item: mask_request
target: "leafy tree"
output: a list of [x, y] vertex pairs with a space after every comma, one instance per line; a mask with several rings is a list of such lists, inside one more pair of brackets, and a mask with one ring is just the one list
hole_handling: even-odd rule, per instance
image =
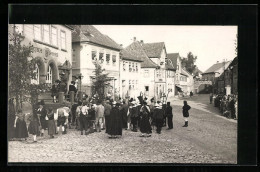
[[104, 73], [105, 71], [105, 69], [102, 69], [102, 67], [97, 59], [96, 61], [95, 59], [94, 63], [95, 67], [94, 74], [95, 72], [95, 77], [92, 88], [93, 88], [93, 94], [97, 94], [99, 99], [102, 100], [105, 98], [105, 92], [104, 94], [105, 89], [109, 84], [107, 83], [113, 79], [109, 78], [108, 77], [108, 73]]
[[[32, 79], [36, 79], [36, 66], [37, 62], [36, 59], [32, 58], [31, 54], [33, 50], [33, 46], [29, 43], [29, 45], [23, 45], [22, 40], [23, 42], [24, 38], [20, 33], [13, 32], [10, 28], [8, 36], [9, 40], [9, 53], [8, 64], [9, 68], [8, 79], [9, 77], [8, 84], [8, 90], [9, 98], [15, 98], [16, 102], [16, 109], [22, 108], [22, 103], [26, 101], [34, 105], [37, 101], [38, 96], [42, 90], [46, 89], [46, 86], [43, 84], [32, 84], [31, 81]], [[15, 31], [15, 24], [13, 28]]]
[[182, 58], [182, 67], [184, 68], [190, 73], [194, 75], [197, 75], [198, 73], [197, 71], [195, 74], [196, 67], [195, 63], [197, 59], [197, 56], [195, 56], [191, 53], [193, 52], [189, 52], [187, 55], [187, 58]]

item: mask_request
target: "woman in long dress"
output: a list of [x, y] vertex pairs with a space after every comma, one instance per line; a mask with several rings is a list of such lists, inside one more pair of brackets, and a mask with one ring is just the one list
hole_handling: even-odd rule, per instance
[[32, 134], [33, 136], [33, 142], [37, 142], [37, 135], [41, 134], [40, 133], [39, 127], [40, 123], [39, 116], [37, 114], [36, 109], [33, 113], [32, 117], [31, 115], [30, 123], [28, 128], [29, 134]]
[[122, 136], [122, 119], [119, 108], [120, 104], [115, 102], [113, 102], [113, 106], [110, 114], [110, 124], [108, 129], [107, 132], [110, 135], [109, 138], [117, 138], [118, 136]]
[[14, 123], [16, 117], [15, 114], [15, 109], [13, 99], [12, 97], [10, 100], [9, 98], [8, 107], [8, 138], [9, 140], [13, 140], [15, 136], [15, 132]]
[[22, 139], [26, 140], [28, 136], [28, 132], [25, 120], [24, 121], [25, 117], [25, 114], [22, 113], [22, 110], [18, 110], [16, 116], [15, 123], [14, 121], [15, 134], [15, 138], [19, 139], [20, 140], [24, 140]]
[[140, 130], [142, 134], [141, 137], [150, 137], [152, 132], [152, 129], [149, 121], [150, 111], [149, 107], [148, 107], [146, 102], [142, 103], [145, 104], [141, 107], [140, 112]]
[[48, 117], [48, 123], [47, 121], [48, 125], [48, 135], [50, 135], [50, 138], [54, 138], [54, 134], [56, 133], [56, 128], [54, 118], [54, 113], [52, 108], [49, 108], [48, 111], [47, 115]]

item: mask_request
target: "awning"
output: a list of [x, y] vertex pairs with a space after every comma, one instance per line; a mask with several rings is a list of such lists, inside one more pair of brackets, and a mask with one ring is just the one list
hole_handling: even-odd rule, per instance
[[178, 92], [183, 92], [181, 87], [179, 86], [175, 86]]

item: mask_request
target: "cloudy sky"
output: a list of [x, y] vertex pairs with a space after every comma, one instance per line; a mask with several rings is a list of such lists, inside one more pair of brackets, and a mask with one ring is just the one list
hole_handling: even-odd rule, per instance
[[159, 42], [165, 42], [166, 48], [167, 53], [180, 53], [180, 57], [187, 57], [188, 52], [192, 52], [198, 58], [196, 64], [203, 73], [206, 70], [212, 65], [218, 61], [223, 61], [223, 59], [232, 60], [235, 56], [235, 46], [237, 30], [237, 26], [186, 26], [154, 25], [93, 25], [101, 32], [107, 35], [119, 44], [123, 44], [123, 47], [125, 47], [132, 43], [134, 36], [138, 41], [142, 40], [146, 43]]

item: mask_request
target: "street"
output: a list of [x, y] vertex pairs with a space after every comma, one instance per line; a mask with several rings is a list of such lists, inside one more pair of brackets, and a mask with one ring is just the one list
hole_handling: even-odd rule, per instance
[[[219, 163], [237, 164], [237, 120], [227, 119], [221, 116], [217, 108], [213, 104], [209, 104], [209, 94], [203, 94], [188, 98], [175, 99], [170, 100], [173, 108], [173, 130], [166, 130], [167, 127], [163, 127], [162, 132], [159, 136], [153, 129], [152, 137], [148, 138], [139, 137], [140, 132], [135, 132], [123, 130], [122, 138], [116, 139], [108, 139], [107, 134], [103, 131], [99, 133], [94, 133], [86, 136], [80, 135], [80, 131], [73, 129], [68, 130], [68, 134], [64, 135], [60, 134], [53, 139], [49, 139], [47, 130], [44, 137], [38, 137], [38, 143], [32, 143], [32, 136], [26, 141], [10, 141], [8, 147], [8, 162], [61, 162], [74, 163], [78, 162], [89, 163]], [[183, 99], [186, 99], [191, 107], [188, 127], [182, 127], [184, 124], [182, 113]]]

